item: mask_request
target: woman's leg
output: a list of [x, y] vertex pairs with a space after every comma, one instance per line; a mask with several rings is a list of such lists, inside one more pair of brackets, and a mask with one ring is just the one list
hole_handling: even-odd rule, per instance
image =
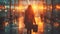
[[31, 34], [31, 30], [30, 28], [29, 33]]
[[27, 28], [27, 34], [29, 34], [29, 30]]
[[31, 34], [31, 29], [27, 29], [27, 34]]

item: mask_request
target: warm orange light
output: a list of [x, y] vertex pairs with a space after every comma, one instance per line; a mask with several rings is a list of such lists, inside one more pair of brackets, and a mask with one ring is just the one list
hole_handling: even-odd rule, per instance
[[19, 23], [18, 26], [19, 24], [19, 29], [22, 28], [24, 28], [25, 25], [23, 23], [23, 17], [19, 17], [18, 21], [19, 19]]
[[37, 7], [41, 10], [43, 10], [44, 9], [43, 5]]
[[54, 23], [54, 26], [57, 27], [59, 26], [59, 23], [55, 22], [57, 23]]
[[56, 9], [60, 9], [60, 5], [56, 5]]
[[0, 6], [0, 9], [4, 9], [4, 6]]
[[32, 6], [33, 10], [37, 10], [38, 9], [37, 5], [33, 4]]
[[38, 10], [38, 9], [42, 11], [43, 9], [46, 9], [46, 7], [44, 8], [43, 5], [38, 6], [38, 5], [33, 4], [32, 7], [34, 10]]
[[19, 22], [19, 28], [22, 28], [23, 27], [21, 22], [20, 24]]
[[38, 31], [43, 32], [44, 31], [43, 27], [44, 25], [43, 24], [45, 23], [41, 22], [41, 18], [35, 18], [35, 20], [38, 26]]
[[20, 11], [24, 9], [24, 6], [19, 6], [14, 9], [16, 9]]
[[49, 7], [52, 11], [52, 5], [51, 5]]
[[19, 8], [20, 10], [24, 8], [23, 6], [19, 6]]
[[8, 22], [5, 22], [5, 26], [8, 26]]
[[43, 32], [43, 22], [39, 22], [38, 24], [40, 29], [39, 28], [40, 32]]

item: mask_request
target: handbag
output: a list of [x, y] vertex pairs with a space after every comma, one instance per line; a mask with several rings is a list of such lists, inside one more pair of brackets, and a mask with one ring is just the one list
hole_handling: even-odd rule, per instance
[[33, 26], [33, 32], [37, 32], [38, 30], [38, 25], [36, 24], [34, 25]]

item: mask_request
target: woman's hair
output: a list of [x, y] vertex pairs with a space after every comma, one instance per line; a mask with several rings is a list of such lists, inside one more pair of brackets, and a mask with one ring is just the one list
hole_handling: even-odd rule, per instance
[[34, 12], [31, 5], [28, 5], [28, 7], [26, 11], [25, 12], [25, 17], [29, 17], [27, 16], [33, 17], [34, 16]]
[[28, 8], [26, 9], [32, 9], [32, 5], [28, 5]]
[[28, 5], [27, 11], [30, 15], [33, 14], [34, 14], [32, 7], [32, 5]]

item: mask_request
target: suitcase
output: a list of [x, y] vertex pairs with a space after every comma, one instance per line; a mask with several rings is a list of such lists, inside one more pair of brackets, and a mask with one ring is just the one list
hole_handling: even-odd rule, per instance
[[33, 25], [33, 32], [37, 32], [38, 30], [38, 25]]

